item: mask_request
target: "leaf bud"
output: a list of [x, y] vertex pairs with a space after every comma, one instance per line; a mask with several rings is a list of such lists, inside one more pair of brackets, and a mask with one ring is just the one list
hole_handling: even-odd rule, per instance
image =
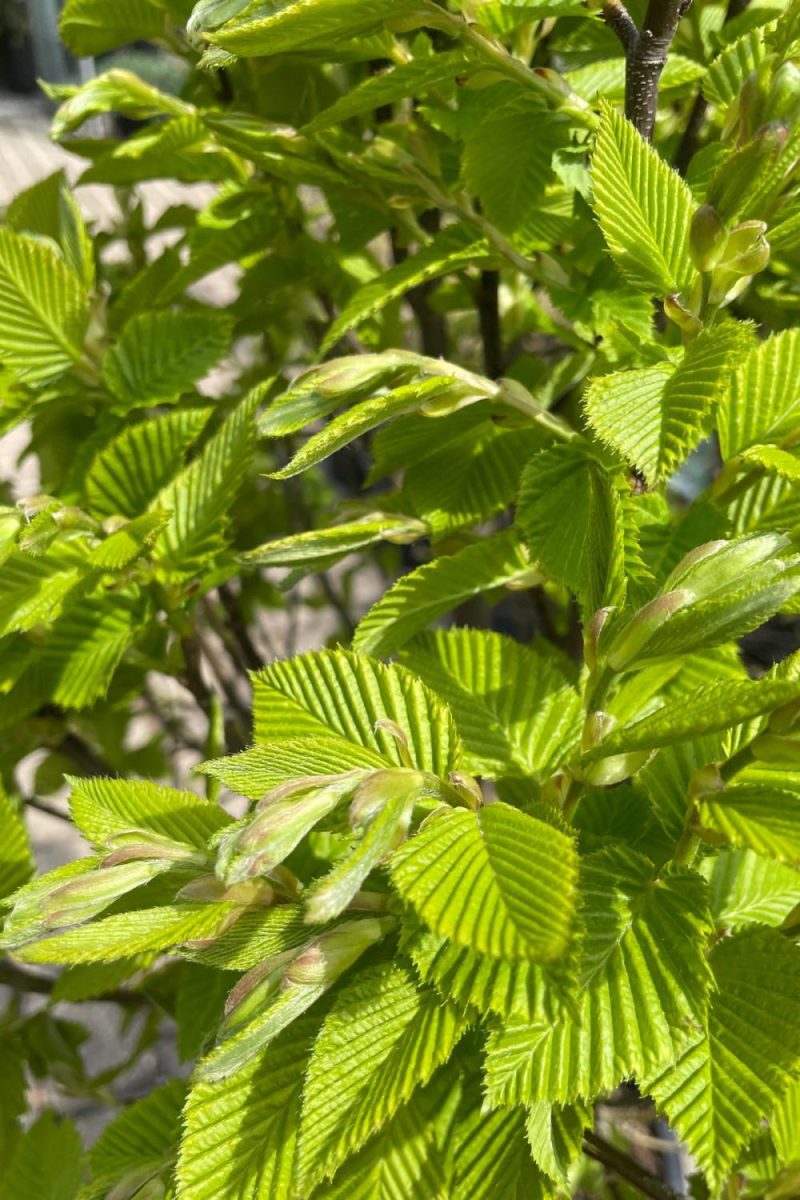
[[645, 750], [610, 756], [593, 762], [583, 770], [583, 777], [586, 782], [597, 787], [608, 787], [613, 786], [629, 778], [642, 768], [652, 756], [655, 751]]
[[411, 802], [419, 795], [425, 784], [425, 773], [405, 768], [378, 770], [368, 775], [359, 786], [350, 805], [349, 818], [351, 825], [357, 829], [371, 822], [384, 807], [393, 800], [408, 797]]
[[751, 220], [740, 224], [729, 234], [725, 244], [724, 252], [719, 265], [738, 276], [755, 274], [764, 269], [769, 262], [770, 254], [770, 247], [765, 235], [768, 227], [764, 221]]
[[602, 711], [596, 711], [588, 714], [584, 725], [581, 744], [581, 751], [585, 753], [597, 746], [607, 737], [617, 724], [617, 719], [612, 714]]
[[790, 545], [790, 540], [786, 535], [775, 533], [753, 534], [734, 540], [715, 540], [694, 549], [681, 560], [667, 579], [662, 590], [668, 591], [678, 587], [689, 587], [702, 599], [738, 580], [750, 569], [768, 560]]
[[726, 240], [726, 228], [715, 208], [708, 204], [703, 204], [694, 213], [690, 223], [689, 240], [689, 253], [694, 266], [700, 271], [705, 272], [711, 270], [721, 259]]
[[604, 629], [608, 626], [608, 622], [615, 610], [614, 605], [597, 610], [588, 622], [584, 635], [584, 659], [590, 671], [595, 671], [599, 658], [599, 643]]
[[393, 917], [359, 919], [346, 922], [315, 939], [305, 947], [286, 969], [284, 977], [285, 984], [330, 985], [372, 945], [380, 941], [396, 925]]
[[696, 592], [685, 588], [671, 591], [657, 597], [639, 610], [617, 636], [609, 650], [607, 661], [612, 670], [619, 671], [626, 669], [632, 662], [644, 652], [650, 639], [673, 615], [693, 602], [696, 598]]
[[685, 333], [694, 336], [702, 330], [704, 324], [700, 319], [682, 300], [679, 294], [675, 294], [666, 297], [663, 303], [663, 309], [666, 317], [675, 324]]

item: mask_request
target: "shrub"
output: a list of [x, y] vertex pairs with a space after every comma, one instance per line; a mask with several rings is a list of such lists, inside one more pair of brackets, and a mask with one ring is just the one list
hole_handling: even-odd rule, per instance
[[[61, 172], [14, 199], [0, 231], [1, 418], [35, 460], [42, 490], [1, 510], [3, 949], [0, 979], [13, 989], [0, 1031], [2, 1199], [210, 1200], [520, 1200], [561, 1195], [670, 1197], [683, 1189], [673, 1135], [696, 1164], [692, 1195], [790, 1197], [800, 1190], [800, 667], [793, 618], [800, 610], [797, 305], [800, 7], [651, 1], [646, 9], [563, 0], [200, 0], [68, 0], [61, 19], [66, 46], [83, 57], [149, 41], [183, 60], [186, 83], [173, 95], [116, 66], [78, 87], [51, 86], [55, 133], [84, 163], [79, 183], [114, 187], [120, 211], [113, 228], [90, 230]], [[25, 1078], [46, 1076], [64, 1093], [100, 1101], [166, 1029], [186, 1067], [118, 1114], [86, 1156], [74, 1126], [49, 1112], [25, 1121]], [[70, 818], [91, 854], [35, 875], [24, 808], [55, 810], [66, 778]], [[62, 1002], [111, 1003], [137, 1032], [131, 1058], [99, 1075], [79, 1052], [93, 1018]], [[154, 217], [136, 188], [161, 179], [213, 186]], [[83, 136], [83, 123], [108, 112], [137, 123], [126, 141]], [[295, 654], [299, 618], [320, 631]], [[209, 282], [224, 267], [230, 303]]]

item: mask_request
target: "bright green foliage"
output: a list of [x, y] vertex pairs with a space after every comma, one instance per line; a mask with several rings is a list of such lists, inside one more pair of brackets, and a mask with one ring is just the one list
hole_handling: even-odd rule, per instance
[[[84, 83], [48, 83], [54, 134], [75, 161], [12, 200], [0, 227], [0, 434], [13, 434], [0, 491], [0, 1200], [620, 1200], [665, 1195], [660, 1117], [682, 1143], [696, 1177], [676, 1190], [703, 1200], [786, 1200], [800, 1191], [800, 345], [798, 324], [799, 3], [601, 5], [545, 0], [66, 0], [60, 20], [64, 43], [77, 58], [112, 53]], [[84, 855], [45, 872], [38, 852], [59, 819], [83, 837]], [[91, 1003], [119, 1013], [119, 1055], [97, 1068]], [[168, 1039], [182, 1064], [174, 1079], [146, 1079], [150, 1047]], [[83, 185], [104, 188], [114, 217], [95, 225], [82, 214]], [[119, 1110], [84, 1150], [84, 1113], [96, 1105]]]

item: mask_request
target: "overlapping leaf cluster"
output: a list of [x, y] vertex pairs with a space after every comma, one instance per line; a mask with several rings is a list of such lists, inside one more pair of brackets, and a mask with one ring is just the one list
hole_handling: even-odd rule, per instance
[[[85, 1157], [74, 1129], [46, 1114], [22, 1134], [25, 1080], [52, 1053], [66, 1090], [102, 1092], [80, 1063], [80, 1030], [53, 1010], [8, 1013], [0, 1028], [0, 1077], [5, 1095], [0, 1196], [46, 1194], [55, 1161], [64, 1199], [264, 1200], [526, 1200], [606, 1191], [587, 1161], [598, 1106], [624, 1082], [635, 1084], [691, 1152], [701, 1195], [792, 1196], [800, 1170], [800, 657], [757, 664], [740, 642], [769, 623], [790, 629], [800, 609], [800, 345], [797, 329], [800, 18], [796, 2], [733, 13], [702, 3], [682, 23], [663, 77], [655, 146], [618, 113], [626, 66], [610, 28], [578, 3], [406, 0], [119, 0], [67, 0], [62, 36], [82, 56], [148, 38], [182, 56], [192, 71], [179, 97], [114, 66], [80, 87], [53, 87], [55, 130], [87, 164], [79, 182], [118, 187], [120, 223], [110, 234], [89, 230], [60, 174], [16, 198], [0, 231], [0, 351], [3, 429], [26, 428], [43, 490], [0, 512], [0, 722], [9, 734], [1, 759], [3, 942], [12, 984], [59, 965], [52, 1000], [110, 999], [147, 1010], [142, 1048], [168, 1012], [190, 1071], [124, 1110]], [[69, 814], [90, 855], [36, 876], [17, 793], [21, 760], [44, 747], [59, 781], [69, 771]], [[157, 676], [176, 676], [210, 720], [206, 744], [191, 746], [206, 793], [158, 782], [185, 735], [169, 718], [147, 753], [130, 751], [134, 722]], [[260, 662], [256, 633], [266, 605], [315, 580], [343, 617], [340, 645]], [[129, 186], [164, 177], [214, 185], [204, 207], [177, 205], [152, 222]], [[408, 566], [351, 624], [339, 581], [395, 574]], [[206, 681], [224, 651], [252, 683], [252, 736], [242, 731], [238, 680]], [[126, 140], [81, 136], [85, 121], [111, 111], [143, 124]], [[236, 294], [223, 310], [202, 287], [223, 266]], [[226, 381], [215, 390], [207, 376], [225, 359]]]

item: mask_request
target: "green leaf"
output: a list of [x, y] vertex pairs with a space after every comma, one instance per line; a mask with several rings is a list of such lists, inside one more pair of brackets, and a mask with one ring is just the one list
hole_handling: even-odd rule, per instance
[[541, 651], [535, 642], [526, 647], [505, 636], [481, 630], [460, 629], [418, 635], [400, 654], [400, 660], [448, 703], [464, 746], [463, 766], [469, 773], [496, 778], [506, 776], [547, 778], [567, 759], [580, 734], [580, 701], [554, 657]]
[[90, 558], [90, 565], [97, 570], [115, 572], [123, 570], [150, 549], [170, 519], [170, 514], [156, 510], [131, 520], [113, 532], [93, 549]]
[[200, 1056], [208, 1049], [223, 1018], [226, 998], [238, 978], [234, 973], [220, 970], [200, 964], [187, 963], [182, 966], [175, 1001], [175, 1018], [177, 1029], [177, 1051], [182, 1062], [190, 1061]]
[[271, 957], [299, 947], [308, 941], [309, 930], [301, 904], [286, 903], [273, 908], [246, 909], [232, 926], [224, 931], [212, 943], [183, 949], [182, 956], [196, 962], [223, 970], [248, 970]]
[[419, 0], [282, 0], [266, 15], [260, 15], [256, 8], [250, 20], [246, 9], [240, 20], [227, 23], [210, 35], [212, 43], [235, 53], [251, 56], [280, 54], [320, 42], [326, 45], [365, 36], [381, 30], [385, 19], [413, 11], [419, 7]]
[[232, 325], [228, 317], [212, 312], [146, 312], [132, 318], [124, 327], [118, 341], [107, 351], [103, 364], [103, 380], [117, 400], [126, 407], [142, 407], [174, 401], [212, 368], [226, 352], [230, 344]]
[[474, 231], [462, 224], [454, 224], [435, 236], [430, 243], [402, 262], [380, 273], [376, 279], [362, 286], [349, 300], [327, 332], [322, 344], [323, 353], [334, 346], [346, 333], [402, 296], [412, 288], [443, 275], [456, 273], [465, 267], [486, 260], [490, 255], [490, 248], [484, 238], [475, 239]]
[[772, 25], [750, 30], [723, 49], [711, 65], [704, 78], [702, 89], [706, 98], [715, 105], [726, 106], [738, 97], [745, 80], [763, 60], [766, 54], [764, 38], [765, 28], [772, 28]]
[[309, 1062], [303, 1099], [298, 1180], [303, 1190], [333, 1172], [398, 1110], [414, 1089], [427, 1082], [438, 1065], [447, 1060], [464, 1029], [464, 1021], [452, 1006], [443, 1005], [434, 991], [418, 988], [409, 969], [398, 964], [381, 964], [364, 970], [338, 994], [329, 1015], [325, 1019]]
[[586, 937], [578, 1015], [565, 1014], [558, 1020], [538, 1020], [534, 1025], [511, 1021], [491, 1034], [487, 1058], [487, 1097], [493, 1106], [543, 1101], [570, 1104], [580, 1098], [588, 1100], [617, 1086], [623, 1078], [652, 1071], [672, 1061], [688, 1030], [704, 1024], [711, 977], [702, 949], [710, 931], [704, 880], [685, 869], [668, 868], [656, 874], [651, 863], [635, 851], [614, 847], [584, 859], [584, 881]]
[[761, 857], [751, 851], [729, 850], [707, 860], [711, 907], [718, 925], [735, 931], [751, 924], [779, 925], [800, 901], [800, 873], [779, 863]]
[[690, 217], [695, 206], [688, 186], [664, 161], [627, 120], [605, 103], [593, 159], [594, 204], [607, 245], [623, 276], [636, 288], [661, 297], [680, 292], [688, 283], [694, 274], [688, 255], [687, 235]]
[[88, 321], [88, 299], [80, 278], [54, 248], [44, 243], [0, 228], [0, 362], [18, 374], [25, 382], [36, 385], [44, 383], [62, 374], [80, 358]]
[[[465, 184], [479, 199], [484, 213], [504, 232], [518, 235], [527, 247], [552, 244], [552, 217], [547, 213], [548, 201], [553, 205], [549, 194], [557, 180], [552, 163], [554, 152], [569, 144], [570, 126], [568, 121], [549, 112], [545, 103], [537, 95], [523, 94], [489, 111], [466, 142], [462, 170]], [[535, 125], [537, 136], [531, 138], [531, 129]]]
[[525, 1134], [525, 1113], [518, 1109], [486, 1113], [477, 1108], [468, 1118], [460, 1123], [455, 1133], [452, 1200], [496, 1200], [499, 1196], [506, 1200], [545, 1200], [551, 1190], [544, 1184], [534, 1164]]
[[383, 664], [364, 655], [340, 650], [305, 654], [283, 662], [276, 662], [254, 676], [254, 737], [257, 743], [291, 740], [301, 737], [330, 737], [332, 732], [359, 746], [378, 753], [385, 762], [400, 766], [406, 765], [399, 741], [381, 724], [388, 721], [401, 728], [406, 738], [413, 767], [445, 778], [460, 762], [460, 744], [449, 710], [410, 672], [402, 667]]
[[710, 956], [717, 986], [710, 1002], [708, 1033], [694, 1039], [676, 1062], [659, 1075], [642, 1080], [708, 1178], [711, 1189], [718, 1189], [743, 1147], [786, 1092], [800, 1062], [800, 950], [775, 931], [755, 930], [718, 942]]
[[257, 401], [255, 397], [247, 397], [238, 405], [204, 446], [202, 452], [158, 494], [152, 506], [172, 513], [170, 522], [160, 535], [153, 553], [161, 569], [180, 574], [200, 568], [217, 547], [227, 523], [230, 505], [236, 496], [250, 464], [255, 444], [254, 414]]
[[592, 381], [585, 398], [586, 415], [593, 429], [602, 440], [638, 468], [652, 484], [669, 477], [688, 457], [702, 436], [709, 431], [718, 400], [724, 394], [731, 372], [749, 344], [749, 328], [731, 322], [707, 329], [690, 345], [674, 370], [667, 363], [636, 370], [617, 372]]
[[765, 679], [754, 681], [717, 681], [669, 701], [654, 711], [611, 731], [603, 741], [586, 756], [590, 759], [668, 745], [720, 730], [729, 729], [745, 721], [776, 709], [800, 697], [800, 685], [797, 681]]
[[80, 567], [71, 561], [45, 555], [38, 558], [22, 553], [14, 553], [3, 562], [0, 580], [0, 635], [27, 630], [39, 625], [53, 622], [60, 614], [70, 595], [80, 582], [82, 573]]
[[[335, 452], [386, 421], [421, 408], [427, 403], [449, 397], [459, 398], [470, 394], [464, 384], [452, 377], [442, 376], [405, 385], [387, 393], [358, 403], [333, 418], [323, 430], [312, 435], [286, 466], [270, 474], [273, 479], [285, 479], [299, 474], [329, 457]], [[479, 395], [472, 395], [469, 399], [480, 399]]]
[[413, 59], [361, 81], [319, 114], [303, 128], [303, 133], [312, 134], [405, 98], [420, 96], [440, 85], [469, 74], [476, 69], [476, 64], [458, 50]]
[[51, 135], [56, 141], [74, 131], [91, 118], [113, 111], [122, 113], [132, 119], [146, 120], [163, 115], [182, 115], [193, 112], [191, 107], [175, 97], [162, 92], [127, 70], [114, 69], [95, 76], [79, 87], [56, 86], [50, 89], [51, 98], [63, 100], [53, 119]]
[[14, 892], [29, 879], [34, 869], [34, 861], [26, 828], [23, 818], [0, 784], [0, 900]]
[[70, 810], [74, 822], [88, 842], [101, 847], [112, 836], [134, 830], [147, 830], [166, 838], [205, 851], [210, 837], [232, 821], [229, 815], [215, 804], [192, 792], [180, 791], [144, 781], [92, 777], [87, 779], [67, 778], [71, 785]]
[[66, 46], [78, 57], [95, 56], [136, 41], [157, 38], [164, 32], [165, 15], [163, 9], [149, 0], [114, 0], [113, 10], [109, 8], [105, 0], [67, 0], [60, 17], [59, 31]]
[[564, 954], [570, 942], [575, 916], [577, 877], [577, 858], [573, 840], [561, 831], [503, 803], [493, 803], [476, 812], [447, 809], [426, 821], [418, 834], [396, 851], [390, 862], [391, 877], [402, 898], [412, 905], [429, 929], [449, 937], [455, 944], [495, 957], [548, 962]]
[[127, 427], [97, 454], [90, 467], [86, 481], [86, 494], [92, 510], [103, 516], [119, 514], [131, 518], [143, 513], [183, 465], [185, 452], [201, 433], [211, 414], [211, 409], [183, 409]]
[[390, 654], [428, 624], [470, 599], [485, 592], [524, 580], [532, 569], [526, 554], [513, 531], [507, 531], [461, 550], [452, 555], [440, 557], [400, 578], [364, 616], [357, 628], [353, 644], [360, 652], [383, 656]]
[[227, 1079], [194, 1081], [184, 1111], [184, 1131], [177, 1168], [177, 1200], [216, 1200], [229, 1196], [286, 1197], [291, 1196], [302, 1089], [309, 1056], [320, 1022], [317, 1016], [301, 1016], [266, 1049], [251, 1058], [241, 1069]]
[[186, 902], [111, 915], [70, 931], [54, 935], [16, 950], [18, 956], [29, 962], [65, 964], [114, 961], [123, 949], [126, 956], [152, 951], [169, 952], [185, 943], [215, 938], [222, 932], [237, 908], [231, 903], [192, 903]]
[[721, 835], [732, 844], [778, 860], [792, 866], [800, 866], [800, 796], [797, 792], [755, 785], [738, 784], [715, 793], [703, 796], [698, 804], [698, 815], [703, 826]]
[[400, 514], [387, 514], [382, 516], [367, 517], [354, 521], [276, 539], [247, 552], [244, 557], [246, 562], [263, 566], [299, 566], [314, 569], [338, 560], [346, 555], [363, 550], [384, 540], [403, 544], [426, 536], [429, 531], [426, 523]]
[[767, 442], [778, 442], [795, 431], [800, 400], [800, 330], [794, 329], [775, 334], [752, 349], [733, 376], [730, 387], [721, 399], [718, 426], [722, 454], [725, 459], [731, 458], [749, 447]]
[[115, 671], [125, 651], [133, 641], [142, 617], [140, 604], [123, 596], [82, 600], [79, 605], [70, 608], [58, 621], [44, 649], [39, 668], [47, 680], [51, 699], [63, 708], [85, 709], [107, 693]]
[[74, 1200], [81, 1179], [83, 1167], [83, 1150], [81, 1140], [75, 1125], [69, 1120], [61, 1120], [50, 1110], [41, 1115], [20, 1139], [2, 1178], [2, 1200]]
[[218, 780], [231, 790], [253, 801], [257, 801], [280, 784], [307, 776], [340, 774], [359, 768], [385, 768], [389, 761], [376, 751], [356, 744], [342, 737], [308, 736], [272, 742], [263, 741], [250, 749], [229, 757], [209, 761], [199, 765], [197, 771]]
[[578, 444], [567, 443], [555, 446], [534, 456], [523, 472], [517, 510], [517, 522], [535, 563], [546, 574], [578, 595], [587, 618], [602, 606], [620, 602], [624, 594], [625, 585], [622, 531], [621, 489], [624, 484]]
[[782, 1162], [800, 1161], [800, 1081], [794, 1081], [789, 1087], [782, 1100], [770, 1117], [770, 1130], [776, 1150]]
[[[123, 1189], [145, 1188], [149, 1181], [158, 1181], [166, 1190], [171, 1173], [181, 1130], [180, 1118], [185, 1094], [185, 1085], [182, 1080], [173, 1079], [128, 1107], [107, 1126], [89, 1152], [90, 1182], [79, 1192], [79, 1200], [105, 1200], [110, 1195], [127, 1193]], [[135, 1190], [126, 1194], [137, 1195]]]
[[526, 1133], [534, 1161], [547, 1176], [563, 1188], [569, 1188], [568, 1171], [571, 1165], [581, 1154], [584, 1129], [591, 1128], [593, 1124], [593, 1115], [590, 1104], [579, 1104], [566, 1106], [552, 1105], [546, 1101], [535, 1101], [528, 1109]]

